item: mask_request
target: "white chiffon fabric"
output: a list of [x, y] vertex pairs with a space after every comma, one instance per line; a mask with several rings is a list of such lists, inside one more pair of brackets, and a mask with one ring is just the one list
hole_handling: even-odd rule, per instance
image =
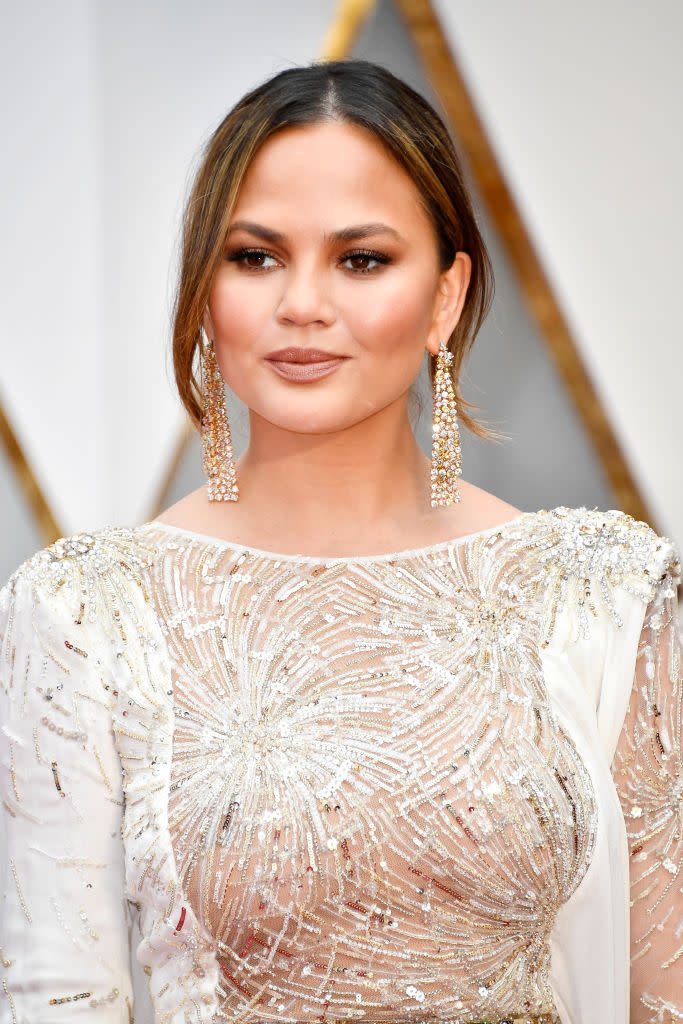
[[[0, 784], [6, 841], [0, 866], [1, 1024], [52, 1024], [82, 1020], [111, 1024], [129, 1024], [135, 1017], [130, 958], [137, 956], [149, 981], [155, 1023], [277, 1020], [277, 1013], [221, 1007], [215, 939], [181, 885], [169, 818], [174, 722], [173, 709], [151, 691], [172, 692], [167, 626], [159, 610], [164, 601], [149, 601], [150, 567], [160, 547], [171, 540], [181, 557], [184, 542], [202, 545], [199, 536], [154, 523], [131, 530], [115, 528], [66, 539], [39, 553], [15, 573], [0, 594]], [[673, 544], [620, 513], [565, 508], [528, 514], [499, 530], [533, 554], [534, 537], [554, 529], [555, 545], [545, 549], [548, 637], [539, 650], [545, 686], [553, 714], [575, 746], [591, 780], [597, 815], [595, 842], [582, 881], [556, 915], [550, 938], [552, 996], [561, 1024], [669, 1024], [683, 1020], [683, 778], [681, 748], [681, 689], [676, 596], [680, 567]], [[588, 568], [576, 536], [610, 541]], [[164, 570], [163, 587], [178, 598], [178, 568]], [[440, 1020], [427, 1008], [394, 1019]], [[143, 939], [131, 950], [132, 923], [137, 915]]]
[[571, 634], [570, 609], [563, 610], [551, 648], [543, 656], [545, 678], [559, 718], [572, 737], [591, 776], [598, 803], [598, 833], [591, 863], [579, 888], [559, 912], [552, 937], [552, 979], [555, 1000], [563, 1022], [571, 1024], [605, 1021], [621, 1024], [629, 1021], [629, 862], [623, 813], [615, 790], [610, 769], [618, 736], [617, 724], [623, 721], [632, 688], [637, 647], [643, 620], [643, 605], [635, 596], [621, 592], [616, 599], [624, 621], [616, 647], [609, 653], [600, 643], [612, 632], [604, 608], [600, 612], [599, 627], [579, 645], [567, 646], [567, 637]]

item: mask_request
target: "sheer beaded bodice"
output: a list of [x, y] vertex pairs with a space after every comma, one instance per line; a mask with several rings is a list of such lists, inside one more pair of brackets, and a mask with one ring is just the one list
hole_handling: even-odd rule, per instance
[[503, 527], [449, 544], [375, 559], [290, 559], [161, 530], [165, 542], [151, 590], [165, 628], [172, 669], [175, 719], [169, 822], [180, 879], [194, 912], [217, 941], [225, 1011], [296, 1022], [320, 1017], [397, 1020], [416, 1015], [471, 1019], [552, 1012], [548, 941], [557, 911], [579, 884], [590, 860], [596, 818], [591, 783], [575, 747], [553, 716], [544, 686], [540, 654], [543, 603], [537, 597], [540, 579]]

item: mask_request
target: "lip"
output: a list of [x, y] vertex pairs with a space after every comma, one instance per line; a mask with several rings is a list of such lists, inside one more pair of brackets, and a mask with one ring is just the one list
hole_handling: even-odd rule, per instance
[[332, 373], [345, 362], [346, 357], [335, 357], [311, 362], [300, 362], [285, 360], [276, 360], [271, 358], [265, 359], [278, 375], [290, 381], [305, 382], [319, 379]]
[[268, 360], [274, 360], [279, 362], [300, 363], [317, 363], [324, 362], [335, 359], [340, 359], [347, 358], [337, 353], [311, 348], [304, 348], [292, 346], [271, 352], [265, 357]]

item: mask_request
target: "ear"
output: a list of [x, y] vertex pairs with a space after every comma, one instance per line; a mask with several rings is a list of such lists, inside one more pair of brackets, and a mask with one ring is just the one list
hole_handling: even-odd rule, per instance
[[435, 299], [431, 326], [425, 344], [426, 349], [433, 355], [437, 355], [442, 340], [446, 342], [455, 328], [462, 312], [471, 275], [472, 263], [469, 254], [458, 251], [451, 266], [440, 275]]

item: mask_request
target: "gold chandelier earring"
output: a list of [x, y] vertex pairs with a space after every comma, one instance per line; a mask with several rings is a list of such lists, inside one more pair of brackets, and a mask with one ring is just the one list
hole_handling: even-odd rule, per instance
[[239, 493], [233, 456], [232, 442], [225, 402], [224, 382], [217, 361], [213, 345], [202, 331], [205, 343], [200, 349], [200, 361], [203, 404], [201, 420], [202, 468], [208, 479], [208, 497], [210, 501], [238, 500]]
[[433, 414], [431, 468], [431, 503], [432, 507], [449, 505], [460, 500], [457, 478], [461, 473], [461, 450], [457, 419], [457, 406], [450, 366], [453, 360], [453, 356], [442, 340], [436, 359], [433, 392]]

